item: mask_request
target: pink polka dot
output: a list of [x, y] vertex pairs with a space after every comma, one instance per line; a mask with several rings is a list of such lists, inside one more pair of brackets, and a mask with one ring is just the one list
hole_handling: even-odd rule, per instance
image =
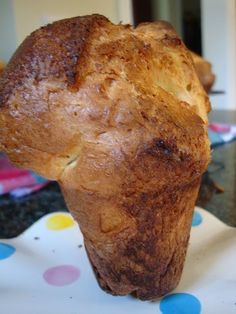
[[50, 268], [44, 272], [43, 277], [46, 282], [51, 285], [56, 286], [62, 286], [69, 285], [79, 279], [80, 273], [79, 269], [77, 267], [70, 265], [62, 265]]

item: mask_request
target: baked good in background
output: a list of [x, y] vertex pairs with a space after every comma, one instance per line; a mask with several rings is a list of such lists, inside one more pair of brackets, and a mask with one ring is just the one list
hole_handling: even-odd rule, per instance
[[[210, 108], [208, 97], [198, 80], [190, 54], [181, 40], [167, 23], [155, 23], [154, 30], [141, 28], [134, 29], [128, 25], [115, 25], [100, 14], [62, 20], [46, 26], [32, 33], [17, 50], [0, 79], [0, 149], [7, 153], [12, 162], [19, 166], [31, 169], [48, 178], [59, 182], [69, 209], [80, 225], [89, 259], [100, 286], [106, 291], [115, 295], [133, 294], [142, 300], [155, 299], [175, 288], [180, 279], [188, 243], [191, 221], [202, 173], [206, 170], [211, 155], [207, 133], [207, 113]], [[157, 26], [159, 37], [155, 36]]]
[[0, 59], [0, 76], [3, 71], [5, 66], [4, 61], [3, 63]]
[[198, 77], [206, 92], [209, 93], [215, 81], [215, 76], [213, 72], [212, 71], [212, 66], [210, 62], [193, 52], [191, 52], [192, 57], [194, 62], [194, 64]]

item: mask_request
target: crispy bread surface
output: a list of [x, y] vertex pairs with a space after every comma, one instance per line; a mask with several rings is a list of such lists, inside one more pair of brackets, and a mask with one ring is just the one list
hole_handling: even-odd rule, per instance
[[192, 215], [201, 176], [208, 164], [210, 153], [207, 131], [207, 113], [209, 109], [209, 100], [197, 78], [191, 57], [183, 43], [170, 26], [163, 22], [140, 26], [136, 30], [127, 25], [115, 25], [99, 14], [59, 21], [33, 32], [20, 46], [0, 78], [0, 149], [7, 153], [12, 162], [22, 167], [31, 169], [46, 177], [59, 182], [70, 210], [78, 221], [83, 234], [86, 247], [93, 269], [102, 288], [115, 295], [133, 294], [142, 299], [155, 299], [172, 290], [178, 283], [182, 270], [188, 241]]

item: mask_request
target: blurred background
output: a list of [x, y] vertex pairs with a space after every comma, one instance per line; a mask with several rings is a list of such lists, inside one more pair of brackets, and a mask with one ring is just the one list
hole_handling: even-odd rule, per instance
[[214, 88], [210, 94], [211, 101], [214, 109], [236, 109], [236, 26], [236, 9], [235, 0], [132, 0], [49, 0], [0, 0], [0, 60], [7, 62], [14, 51], [24, 38], [34, 30], [41, 26], [56, 20], [74, 16], [95, 13], [99, 13], [105, 15], [113, 22], [118, 23], [119, 21], [136, 25], [141, 22], [162, 19], [169, 21], [175, 28], [189, 48], [201, 55], [211, 62], [216, 78]]
[[[136, 25], [142, 22], [153, 21], [160, 19], [169, 21], [180, 35], [189, 49], [206, 59], [195, 59], [199, 66], [199, 75], [203, 74], [203, 79], [207, 77], [213, 78], [210, 89], [204, 86], [210, 97], [213, 109], [210, 115], [209, 133], [212, 146], [212, 161], [207, 172], [203, 177], [201, 188], [197, 204], [210, 211], [229, 225], [236, 226], [236, 140], [236, 88], [236, 0], [84, 0], [0, 0], [0, 72], [24, 38], [39, 27], [57, 20], [70, 17], [95, 13], [106, 15], [113, 23], [121, 22]], [[0, 238], [16, 236], [36, 220], [48, 212], [67, 209], [58, 186], [56, 182], [50, 182], [29, 171], [20, 170], [12, 167], [4, 155], [0, 153]]]

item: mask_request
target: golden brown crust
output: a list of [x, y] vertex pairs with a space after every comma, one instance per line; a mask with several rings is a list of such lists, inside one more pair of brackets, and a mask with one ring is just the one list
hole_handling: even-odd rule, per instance
[[209, 100], [205, 92], [200, 86], [200, 84], [192, 58], [190, 53], [173, 28], [168, 22], [162, 21], [151, 23], [143, 23], [138, 26], [136, 30], [152, 38], [158, 43], [162, 43], [161, 48], [159, 44], [156, 50], [157, 55], [156, 65], [158, 72], [158, 82], [165, 90], [174, 95], [180, 100], [185, 101], [194, 108], [194, 109], [201, 117], [207, 123], [207, 114], [211, 109]]
[[96, 29], [100, 29], [110, 23], [105, 17], [98, 15], [94, 15], [77, 18], [67, 19], [45, 26], [28, 36], [13, 56], [0, 79], [0, 105], [1, 109], [0, 122], [1, 126], [0, 143], [0, 149], [7, 151], [12, 161], [23, 167], [33, 169], [52, 179], [57, 179], [65, 166], [69, 162], [78, 154], [78, 143], [80, 135], [79, 130], [70, 129], [70, 121], [62, 116], [55, 116], [57, 110], [67, 110], [62, 102], [54, 105], [51, 100], [63, 90], [73, 90], [75, 82], [79, 84], [76, 75], [82, 80], [83, 74], [84, 60], [92, 37], [96, 36]]
[[[182, 42], [170, 28], [158, 23], [160, 30], [153, 33], [149, 28], [136, 30], [124, 25], [114, 25], [99, 15], [62, 21], [37, 31], [28, 38], [11, 62], [1, 82], [0, 126], [3, 131], [0, 135], [0, 147], [7, 152], [12, 161], [24, 167], [29, 167], [45, 176], [59, 181], [69, 208], [78, 220], [83, 233], [86, 247], [95, 272], [101, 286], [112, 294], [124, 295], [132, 292], [142, 299], [154, 299], [168, 292], [176, 286], [181, 274], [188, 240], [192, 214], [201, 175], [207, 167], [210, 155], [206, 121], [206, 105], [208, 100], [193, 71], [192, 60]], [[52, 28], [56, 28], [54, 41], [60, 40], [60, 46], [49, 45], [41, 60], [41, 54], [34, 58], [36, 51], [46, 46]], [[78, 54], [73, 47], [69, 60], [63, 59], [68, 45], [67, 37], [78, 42]], [[193, 90], [187, 95], [185, 85], [192, 76]], [[24, 78], [16, 68], [18, 59], [24, 71]], [[49, 57], [54, 60], [52, 69], [48, 69], [47, 62]], [[32, 39], [37, 50], [33, 53], [29, 45]], [[179, 83], [179, 71], [183, 77]], [[192, 102], [188, 104], [186, 94]], [[86, 39], [81, 42], [81, 35]], [[8, 84], [15, 77], [15, 82]], [[72, 31], [75, 24], [76, 32]]]
[[191, 224], [192, 212], [190, 209], [194, 206], [195, 198], [198, 192], [199, 182], [197, 181], [181, 189], [170, 189], [166, 191], [141, 194], [137, 200], [128, 205], [123, 204], [126, 209], [133, 212], [135, 208], [139, 213], [133, 214], [137, 222], [136, 231], [132, 237], [123, 237], [120, 241], [114, 242], [115, 246], [112, 254], [106, 254], [105, 258], [100, 254], [98, 249], [89, 241], [85, 242], [88, 254], [94, 269], [95, 274], [102, 288], [108, 292], [113, 294], [124, 295], [131, 293], [143, 300], [151, 300], [162, 296], [169, 292], [176, 287], [180, 279], [188, 243]]
[[65, 82], [69, 86], [75, 84], [75, 77], [77, 73], [77, 66], [82, 56], [86, 54], [86, 46], [89, 44], [91, 33], [94, 33], [95, 29], [105, 25], [110, 22], [104, 17], [100, 15], [93, 15], [77, 18], [65, 19], [43, 27], [36, 31], [27, 37], [14, 54], [7, 67], [1, 80], [0, 99], [0, 104], [3, 105], [17, 88], [25, 84], [31, 78], [35, 84], [43, 80], [58, 79]]

